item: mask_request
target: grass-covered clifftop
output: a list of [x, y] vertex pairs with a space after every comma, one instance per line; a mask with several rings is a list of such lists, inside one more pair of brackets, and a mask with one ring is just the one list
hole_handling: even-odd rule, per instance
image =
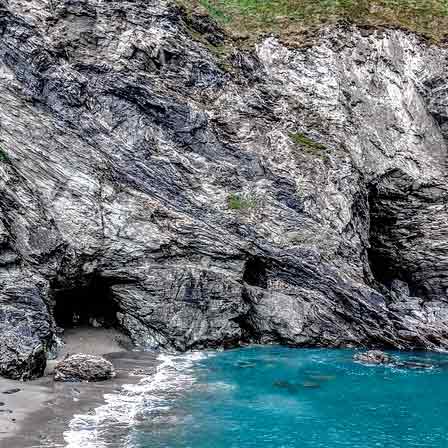
[[284, 39], [293, 42], [300, 34], [325, 24], [337, 22], [344, 19], [362, 26], [387, 26], [404, 28], [421, 34], [434, 41], [442, 41], [448, 34], [448, 0], [292, 0], [193, 0], [188, 3], [188, 7], [200, 7], [213, 17], [232, 34], [252, 40], [267, 32], [274, 32]]

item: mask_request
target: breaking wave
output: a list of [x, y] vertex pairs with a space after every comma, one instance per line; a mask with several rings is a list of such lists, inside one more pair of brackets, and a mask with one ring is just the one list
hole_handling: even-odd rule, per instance
[[90, 414], [75, 415], [70, 422], [69, 429], [64, 434], [66, 448], [130, 448], [134, 446], [132, 429], [149, 418], [156, 418], [170, 410], [174, 402], [179, 399], [183, 392], [190, 390], [196, 381], [192, 370], [196, 362], [209, 356], [205, 353], [193, 352], [182, 355], [174, 355], [162, 354], [158, 356], [159, 365], [157, 366], [155, 374], [146, 377], [136, 384], [126, 385], [119, 392], [104, 395], [105, 404], [95, 409]]

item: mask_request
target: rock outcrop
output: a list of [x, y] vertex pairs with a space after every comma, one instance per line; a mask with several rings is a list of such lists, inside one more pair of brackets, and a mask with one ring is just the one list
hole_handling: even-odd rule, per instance
[[70, 382], [91, 381], [89, 382], [103, 381], [111, 378], [115, 376], [114, 368], [111, 362], [100, 356], [83, 354], [73, 354], [60, 361], [55, 367], [54, 372], [54, 381]]
[[402, 360], [380, 350], [368, 350], [370, 351], [355, 353], [353, 358], [356, 362], [368, 365], [381, 365], [404, 369], [423, 369], [446, 368], [446, 363], [435, 360], [429, 360], [429, 362], [422, 362], [419, 360], [410, 359]]
[[395, 359], [390, 355], [382, 351], [378, 350], [370, 350], [366, 352], [356, 353], [353, 357], [353, 359], [358, 362], [366, 364], [391, 364], [395, 362]]
[[0, 374], [23, 379], [42, 374], [45, 362], [41, 355], [52, 347], [57, 326], [92, 322], [119, 327], [141, 346], [183, 350], [206, 347], [230, 347], [244, 342], [281, 343], [297, 346], [363, 346], [430, 349], [448, 349], [448, 225], [446, 163], [448, 80], [447, 50], [399, 30], [361, 30], [339, 26], [323, 29], [312, 48], [288, 49], [272, 36], [261, 41], [254, 51], [235, 49], [224, 62], [219, 48], [229, 44], [211, 21], [198, 16], [188, 17], [177, 7], [162, 0], [9, 0], [0, 0], [0, 334]]

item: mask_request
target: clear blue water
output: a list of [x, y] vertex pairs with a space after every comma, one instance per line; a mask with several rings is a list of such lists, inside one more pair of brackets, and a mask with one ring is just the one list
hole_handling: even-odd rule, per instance
[[401, 360], [408, 358], [440, 362], [440, 366], [430, 370], [414, 370], [377, 366], [365, 366], [352, 362], [353, 350], [310, 350], [275, 347], [252, 347], [213, 354], [196, 362], [190, 373], [197, 381], [180, 395], [175, 394], [166, 413], [142, 424], [134, 438], [135, 445], [140, 448], [349, 448], [448, 448], [448, 367], [442, 365], [448, 356], [433, 354], [398, 354]]

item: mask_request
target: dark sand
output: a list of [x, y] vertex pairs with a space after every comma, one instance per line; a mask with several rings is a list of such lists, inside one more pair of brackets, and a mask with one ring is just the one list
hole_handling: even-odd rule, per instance
[[[54, 362], [49, 362], [48, 375], [40, 379], [28, 382], [22, 382], [0, 379], [0, 403], [4, 403], [0, 408], [0, 448], [25, 448], [64, 447], [63, 432], [68, 430], [68, 425], [74, 414], [84, 414], [103, 403], [104, 394], [119, 391], [122, 385], [137, 383], [141, 378], [141, 373], [150, 374], [158, 363], [154, 353], [124, 351], [122, 344], [128, 345], [124, 336], [113, 330], [88, 328], [67, 331], [64, 337], [66, 344], [61, 352], [60, 357], [68, 353], [102, 354], [112, 361], [118, 375], [112, 380], [96, 383], [54, 383], [51, 373]], [[21, 389], [13, 394], [5, 394], [4, 392], [11, 389]]]

